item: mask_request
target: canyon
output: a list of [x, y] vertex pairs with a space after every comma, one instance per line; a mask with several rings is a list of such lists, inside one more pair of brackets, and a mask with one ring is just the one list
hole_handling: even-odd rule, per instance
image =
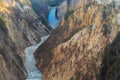
[[76, 0], [71, 0], [71, 2], [68, 7], [68, 11], [65, 15], [64, 19], [63, 19], [58, 27], [52, 32], [50, 37], [37, 49], [35, 53], [35, 57], [37, 62], [37, 66], [43, 74], [43, 80], [120, 80], [119, 59], [120, 54], [119, 49], [119, 30], [120, 32], [119, 17], [120, 11], [119, 6], [115, 4], [120, 2], [111, 2], [113, 1], [105, 2], [90, 2], [87, 0], [80, 0], [74, 1]]
[[25, 79], [27, 76], [27, 72], [24, 66], [25, 55], [24, 50], [25, 48], [29, 46], [37, 43], [40, 42], [40, 37], [50, 32], [50, 31], [46, 26], [41, 23], [41, 21], [36, 13], [35, 13], [30, 5], [29, 1], [19, 2], [20, 1], [8, 0], [0, 0], [0, 80], [25, 80]]
[[0, 0], [0, 80], [120, 80], [120, 51], [120, 0], [25, 0], [27, 1], [21, 0]]
[[25, 64], [24, 64], [26, 69], [28, 73], [28, 78], [27, 76], [26, 80], [42, 80], [42, 74], [38, 69], [36, 66], [36, 61], [33, 54], [38, 47], [44, 42], [45, 42], [45, 40], [51, 35], [44, 35], [46, 36], [42, 36], [41, 39], [40, 43], [36, 44], [37, 45], [33, 45], [31, 46], [26, 48], [25, 51]]

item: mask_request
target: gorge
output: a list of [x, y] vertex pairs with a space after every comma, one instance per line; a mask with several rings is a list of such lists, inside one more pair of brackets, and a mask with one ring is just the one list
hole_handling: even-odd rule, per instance
[[[46, 39], [51, 35], [44, 35], [46, 36], [42, 36], [41, 39], [40, 43], [36, 44], [37, 45], [33, 45], [31, 46], [26, 48], [24, 52], [25, 52], [25, 63], [24, 64], [26, 69], [28, 73], [28, 76], [26, 80], [42, 80], [42, 73], [37, 69], [36, 65], [36, 61], [34, 57], [34, 53], [39, 46], [46, 41]], [[54, 29], [57, 27], [60, 21], [61, 20], [57, 19], [56, 13], [57, 9], [56, 11], [57, 8], [55, 7], [53, 8], [51, 8], [51, 9], [48, 16], [48, 21], [51, 27]]]
[[45, 42], [45, 40], [50, 36], [49, 35], [41, 37], [41, 39], [40, 43], [36, 44], [37, 45], [33, 45], [31, 46], [26, 48], [25, 51], [25, 64], [24, 64], [26, 69], [28, 73], [28, 76], [26, 80], [43, 80], [41, 79], [42, 77], [42, 73], [39, 73], [41, 72], [37, 69], [36, 65], [36, 61], [34, 57], [34, 54], [33, 54], [38, 47], [39, 46], [44, 42]]
[[0, 80], [120, 80], [120, 22], [120, 0], [0, 0]]
[[[37, 49], [35, 53], [35, 57], [37, 61], [37, 66], [43, 73], [43, 80], [120, 80], [119, 61], [120, 63], [119, 58], [120, 54], [119, 49], [120, 51], [119, 44], [119, 39], [120, 41], [119, 34], [120, 28], [118, 15], [120, 14], [120, 10], [118, 5], [115, 4], [120, 2], [119, 1], [114, 3], [112, 0], [104, 0], [106, 2], [101, 2], [97, 3], [97, 0], [71, 0], [67, 12], [64, 19], [59, 26], [52, 33], [48, 40], [46, 40], [44, 44], [43, 44]], [[101, 1], [103, 1], [102, 0], [98, 0]]]

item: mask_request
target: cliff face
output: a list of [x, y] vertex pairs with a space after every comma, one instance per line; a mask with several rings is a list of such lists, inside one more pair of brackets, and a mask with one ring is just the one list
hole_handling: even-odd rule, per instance
[[45, 1], [47, 0], [30, 0], [32, 4], [33, 9], [39, 14], [45, 18], [47, 18], [50, 8], [50, 6], [48, 6], [48, 5]]
[[16, 0], [18, 1], [12, 0], [0, 0], [0, 80], [25, 80], [25, 78], [27, 75], [27, 73], [25, 69], [23, 64], [24, 58], [24, 49], [29, 46], [33, 44], [36, 44], [39, 40], [40, 42], [40, 37], [45, 34], [49, 32], [49, 31], [41, 22], [41, 21], [34, 11], [32, 9], [28, 1]]
[[37, 65], [39, 69], [43, 72], [43, 80], [99, 80], [119, 80], [120, 78], [119, 59], [119, 39], [120, 33], [119, 35], [120, 28], [119, 19], [120, 11], [115, 9], [112, 5], [113, 4], [107, 4], [107, 6], [102, 4], [91, 3], [86, 5], [87, 6], [81, 5], [81, 7], [74, 10], [70, 12], [65, 15], [65, 19], [61, 22], [60, 26], [53, 32], [46, 42], [41, 45], [35, 53], [35, 56], [37, 60]]

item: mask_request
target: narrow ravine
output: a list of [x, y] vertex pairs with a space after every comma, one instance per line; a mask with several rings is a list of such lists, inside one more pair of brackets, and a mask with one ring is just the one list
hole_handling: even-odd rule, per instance
[[[42, 80], [42, 74], [35, 65], [36, 65], [36, 61], [34, 57], [34, 53], [39, 46], [44, 42], [45, 42], [50, 35], [46, 35], [42, 37], [41, 38], [41, 42], [36, 45], [32, 45], [32, 46], [26, 48], [25, 51], [25, 63], [24, 64], [27, 71], [28, 75], [26, 79], [27, 80]], [[57, 8], [55, 7], [51, 9], [48, 16], [48, 21], [51, 27], [54, 29], [57, 27], [60, 21], [60, 20], [56, 18], [56, 14]]]
[[25, 51], [25, 63], [24, 64], [26, 69], [28, 73], [28, 78], [27, 76], [26, 80], [42, 80], [42, 74], [35, 65], [36, 63], [36, 61], [34, 57], [34, 54], [33, 54], [38, 47], [45, 41], [46, 41], [46, 40], [49, 36], [50, 35], [46, 35], [42, 37], [41, 38], [41, 42], [36, 45], [31, 46], [26, 48]]

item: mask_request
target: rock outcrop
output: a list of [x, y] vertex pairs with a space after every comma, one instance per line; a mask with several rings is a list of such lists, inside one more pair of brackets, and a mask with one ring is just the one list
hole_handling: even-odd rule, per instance
[[44, 1], [46, 0], [30, 0], [32, 4], [32, 6], [35, 11], [36, 12], [40, 15], [44, 17], [45, 18], [47, 18], [48, 14], [50, 10], [50, 6]]
[[49, 31], [48, 28], [41, 23], [41, 21], [37, 15], [32, 9], [29, 1], [17, 0], [0, 0], [0, 80], [25, 80], [25, 77], [27, 77], [27, 73], [25, 69], [23, 64], [24, 62], [24, 57], [25, 57], [24, 53], [24, 49], [29, 46], [33, 44], [35, 44], [40, 41], [40, 37], [45, 34], [50, 32]]
[[64, 1], [61, 5], [57, 7], [57, 17], [58, 19], [62, 19], [66, 13], [68, 8], [68, 6], [67, 1]]
[[[120, 12], [119, 9], [117, 11], [114, 6], [110, 6], [113, 4], [98, 4], [95, 2], [91, 3], [87, 3], [82, 5], [78, 5], [81, 6], [77, 8], [72, 11], [71, 11], [65, 15], [65, 20], [61, 21], [61, 25], [54, 31], [51, 34], [47, 41], [40, 46], [35, 53], [35, 56], [37, 60], [37, 64], [38, 68], [42, 71], [43, 75], [43, 80], [119, 80], [120, 78], [120, 71], [119, 66], [120, 60], [119, 59], [120, 54], [119, 50], [120, 50], [119, 46], [120, 38], [120, 28], [119, 21], [117, 21], [119, 17]], [[75, 0], [73, 1], [77, 1], [79, 0]]]

